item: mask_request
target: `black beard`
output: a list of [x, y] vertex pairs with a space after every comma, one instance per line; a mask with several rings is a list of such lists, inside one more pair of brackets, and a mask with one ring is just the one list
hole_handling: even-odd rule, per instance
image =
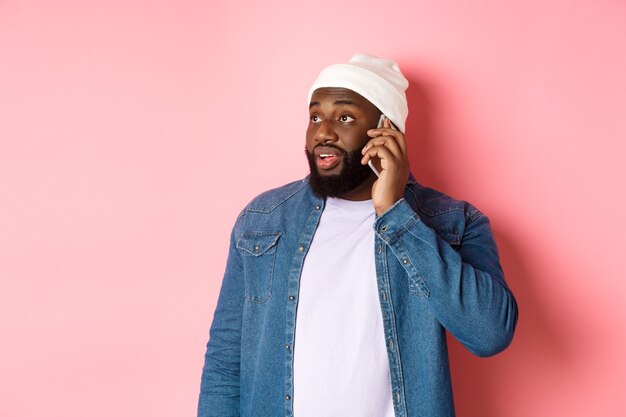
[[349, 153], [342, 149], [334, 146], [330, 146], [339, 151], [342, 155], [343, 166], [338, 174], [330, 175], [320, 175], [316, 163], [316, 157], [305, 148], [305, 151], [310, 169], [310, 177], [309, 182], [313, 193], [322, 198], [331, 197], [340, 197], [354, 190], [372, 175], [373, 173], [369, 166], [361, 164], [362, 155], [360, 149]]

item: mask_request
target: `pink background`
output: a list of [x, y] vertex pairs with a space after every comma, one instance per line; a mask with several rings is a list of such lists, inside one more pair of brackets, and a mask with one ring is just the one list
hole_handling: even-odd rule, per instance
[[491, 218], [509, 283], [517, 295], [521, 314], [513, 346], [494, 358], [479, 360], [452, 342], [451, 357], [458, 415], [481, 417], [625, 416], [626, 406], [623, 383], [626, 367], [625, 249], [626, 59], [626, 5], [620, 1], [318, 1], [294, 5], [292, 1], [58, 1], [0, 0], [0, 416], [194, 416], [205, 344], [223, 271], [230, 228], [243, 205], [258, 192], [304, 176], [308, 169], [303, 155], [307, 89], [322, 66], [347, 60], [354, 52], [368, 52], [396, 59], [410, 80], [408, 133], [412, 168], [419, 181], [476, 204]]

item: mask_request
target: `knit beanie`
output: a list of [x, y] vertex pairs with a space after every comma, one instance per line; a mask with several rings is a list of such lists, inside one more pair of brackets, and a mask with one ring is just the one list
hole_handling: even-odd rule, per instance
[[380, 58], [367, 54], [356, 54], [345, 64], [334, 64], [323, 69], [311, 87], [308, 94], [309, 104], [314, 91], [319, 88], [328, 87], [347, 88], [359, 94], [368, 100], [390, 119], [399, 130], [404, 133], [406, 120], [408, 113], [408, 106], [405, 92], [408, 87], [408, 81], [401, 72], [398, 65], [395, 61]]

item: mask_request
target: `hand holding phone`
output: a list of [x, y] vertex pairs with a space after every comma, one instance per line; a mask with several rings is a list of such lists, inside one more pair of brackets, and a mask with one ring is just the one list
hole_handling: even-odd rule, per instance
[[[380, 177], [380, 172], [378, 168], [376, 168], [373, 162], [373, 158], [368, 161], [369, 168], [370, 167], [377, 177]], [[377, 128], [383, 127], [384, 123], [384, 119], [386, 118], [386, 115], [382, 114], [381, 115], [378, 122]], [[390, 123], [392, 129], [396, 130], [392, 123]]]
[[362, 151], [363, 157], [361, 164], [368, 164], [377, 177], [372, 186], [372, 198], [376, 212], [379, 216], [396, 202], [403, 197], [404, 191], [409, 174], [409, 168], [405, 138], [403, 133], [397, 129], [385, 115], [381, 115], [378, 128], [370, 129], [367, 133], [371, 138]]

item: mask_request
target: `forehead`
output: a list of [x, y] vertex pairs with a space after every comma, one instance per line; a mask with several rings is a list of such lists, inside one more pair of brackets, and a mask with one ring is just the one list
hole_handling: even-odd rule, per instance
[[350, 89], [337, 87], [323, 87], [315, 90], [312, 95], [311, 98], [310, 106], [332, 103], [343, 104], [355, 103], [353, 104], [358, 107], [369, 108], [376, 108], [371, 102], [359, 94]]

